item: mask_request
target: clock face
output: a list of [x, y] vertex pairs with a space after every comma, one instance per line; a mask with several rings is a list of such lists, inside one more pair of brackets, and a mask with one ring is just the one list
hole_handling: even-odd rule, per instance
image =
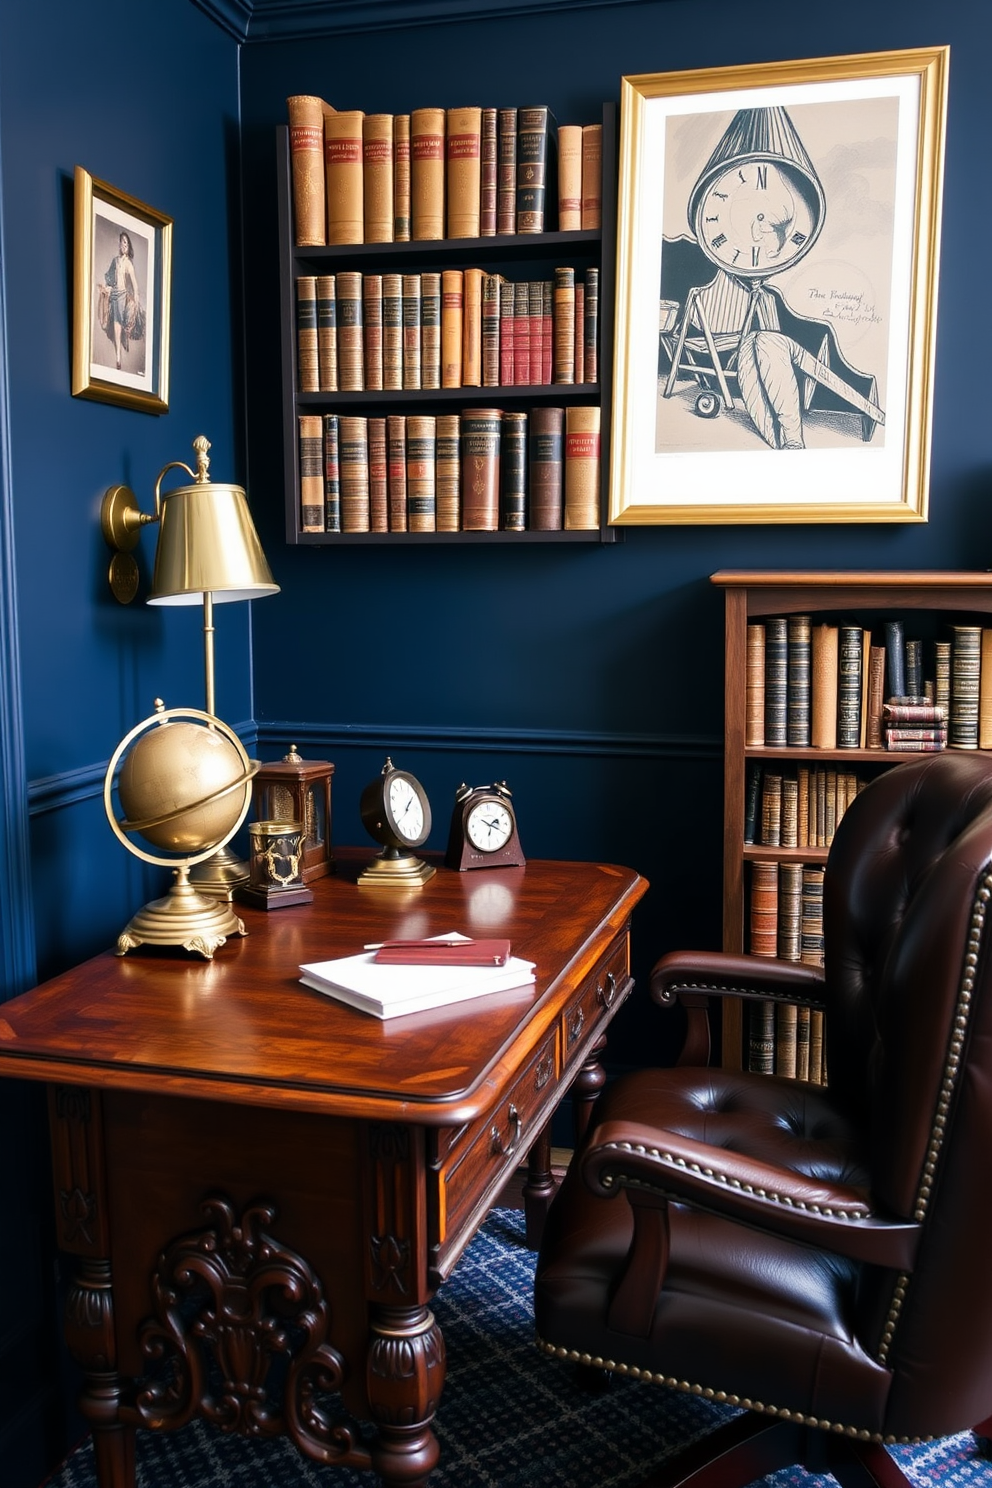
[[425, 819], [423, 800], [410, 778], [400, 773], [389, 778], [386, 800], [387, 811], [395, 830], [404, 840], [415, 846], [423, 840]]
[[792, 265], [808, 252], [819, 232], [823, 217], [823, 199], [814, 183], [802, 171], [786, 162], [777, 163], [769, 160], [746, 160], [737, 162], [717, 175], [701, 195], [695, 210], [694, 231], [702, 249], [712, 261], [736, 275], [752, 278], [767, 277]]
[[466, 819], [465, 830], [469, 841], [481, 852], [494, 852], [503, 848], [513, 832], [513, 822], [506, 807], [496, 800], [485, 800], [472, 807]]

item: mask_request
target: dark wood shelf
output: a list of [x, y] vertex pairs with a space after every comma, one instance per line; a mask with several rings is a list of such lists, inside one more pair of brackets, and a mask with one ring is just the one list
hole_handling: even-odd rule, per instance
[[494, 387], [468, 387], [408, 390], [369, 390], [345, 392], [300, 393], [296, 401], [298, 409], [364, 408], [373, 413], [377, 407], [410, 406], [429, 411], [431, 405], [446, 406], [462, 404], [472, 406], [567, 403], [571, 405], [600, 402], [601, 388], [599, 384], [543, 384]]
[[412, 262], [442, 262], [448, 265], [464, 262], [472, 266], [497, 268], [505, 265], [559, 258], [571, 249], [582, 262], [598, 263], [603, 239], [602, 230], [581, 230], [569, 232], [548, 232], [540, 234], [509, 234], [472, 238], [417, 240], [398, 242], [350, 244], [319, 247], [292, 247], [292, 258], [300, 271], [329, 272], [351, 265], [359, 268], [373, 260], [377, 273], [382, 268], [390, 269], [404, 265], [409, 268]]

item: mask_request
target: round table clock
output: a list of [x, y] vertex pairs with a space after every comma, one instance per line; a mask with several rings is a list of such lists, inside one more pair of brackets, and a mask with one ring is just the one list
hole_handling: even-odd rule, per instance
[[511, 794], [504, 781], [489, 786], [469, 787], [463, 783], [456, 793], [445, 862], [448, 867], [457, 871], [490, 867], [522, 866], [526, 861], [521, 849]]
[[387, 756], [382, 772], [362, 790], [360, 812], [363, 824], [373, 840], [382, 845], [382, 851], [362, 872], [358, 880], [359, 884], [382, 886], [421, 886], [436, 874], [436, 868], [423, 862], [411, 851], [425, 842], [431, 830], [432, 821], [430, 805], [424, 788], [411, 773], [395, 768]]

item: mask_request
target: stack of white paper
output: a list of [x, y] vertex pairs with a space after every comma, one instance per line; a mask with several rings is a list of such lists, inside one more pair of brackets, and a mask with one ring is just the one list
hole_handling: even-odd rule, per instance
[[472, 966], [387, 965], [376, 963], [373, 951], [348, 957], [301, 965], [301, 983], [382, 1019], [449, 1005], [488, 994], [522, 987], [535, 982], [535, 963], [512, 956], [500, 967]]

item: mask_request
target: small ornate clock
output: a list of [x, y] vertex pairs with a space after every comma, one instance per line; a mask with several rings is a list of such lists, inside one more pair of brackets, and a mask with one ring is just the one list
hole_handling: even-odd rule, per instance
[[362, 872], [358, 879], [359, 885], [420, 887], [436, 874], [436, 868], [417, 857], [411, 850], [422, 845], [429, 835], [432, 823], [431, 808], [424, 788], [412, 774], [395, 768], [387, 756], [382, 772], [362, 790], [360, 811], [363, 824], [374, 840], [382, 845], [382, 851]]
[[301, 876], [305, 884], [334, 870], [334, 861], [331, 849], [331, 781], [336, 766], [328, 761], [303, 759], [293, 744], [282, 760], [261, 765], [254, 779], [254, 809], [257, 820], [272, 822], [299, 822], [303, 828]]
[[489, 786], [469, 787], [463, 783], [457, 790], [451, 822], [445, 865], [457, 871], [479, 868], [522, 866], [526, 861], [521, 848], [511, 793], [504, 781]]

